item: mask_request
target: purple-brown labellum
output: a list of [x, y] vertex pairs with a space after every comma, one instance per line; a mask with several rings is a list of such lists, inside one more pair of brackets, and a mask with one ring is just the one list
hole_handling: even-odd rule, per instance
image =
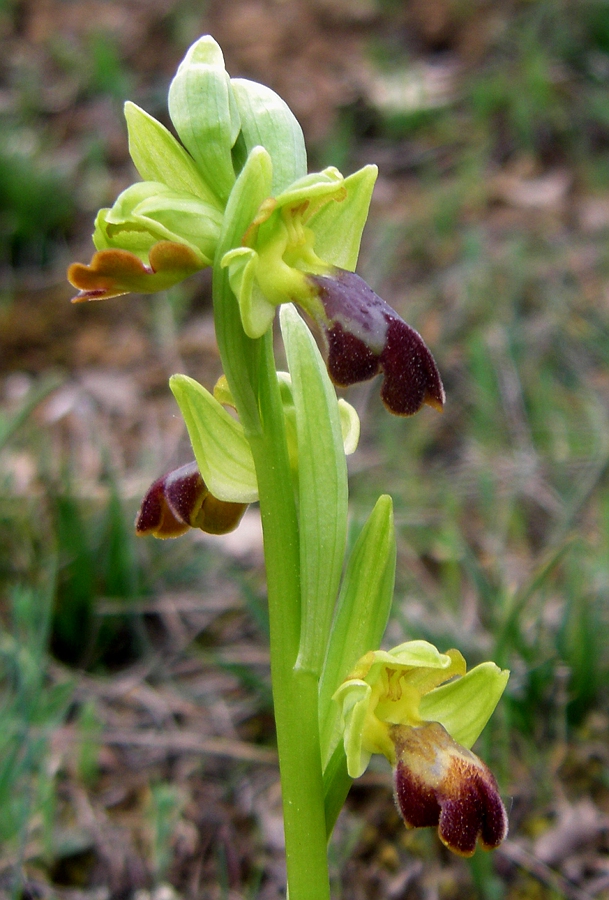
[[183, 534], [191, 527], [197, 527], [210, 534], [225, 534], [235, 529], [239, 523], [248, 504], [234, 503], [220, 500], [211, 494], [201, 476], [195, 462], [185, 465], [163, 476], [153, 483], [145, 495], [136, 519], [136, 534], [141, 535], [151, 534], [160, 539], [177, 537]]
[[508, 828], [507, 817], [494, 777], [486, 765], [470, 751], [457, 744], [439, 723], [428, 723], [419, 727], [393, 726], [392, 733], [396, 751], [395, 782], [396, 803], [407, 827], [412, 828], [438, 825], [439, 837], [448, 849], [466, 858], [474, 854], [478, 839], [484, 849], [495, 849], [506, 837]]
[[441, 411], [446, 398], [438, 370], [432, 355], [419, 334], [402, 320], [400, 316], [356, 274], [335, 268], [333, 276], [308, 275], [309, 279], [315, 286], [325, 314], [319, 321], [325, 336], [328, 352], [328, 371], [334, 383], [340, 386], [346, 386], [369, 379], [380, 372], [384, 374], [381, 397], [386, 407], [394, 414], [406, 416], [415, 414], [425, 403]]

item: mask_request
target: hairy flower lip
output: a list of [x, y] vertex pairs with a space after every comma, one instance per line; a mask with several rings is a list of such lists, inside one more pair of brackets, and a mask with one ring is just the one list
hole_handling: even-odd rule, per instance
[[152, 484], [145, 495], [136, 518], [136, 533], [140, 536], [151, 534], [155, 537], [162, 539], [179, 537], [191, 528], [197, 527], [210, 534], [224, 534], [236, 529], [248, 504], [222, 501], [212, 495], [200, 474], [196, 462], [191, 462], [163, 475]]
[[438, 826], [438, 836], [449, 850], [465, 857], [473, 856], [478, 841], [484, 849], [496, 849], [505, 838], [508, 830], [507, 815], [494, 777], [488, 768], [477, 756], [454, 741], [439, 723], [432, 722], [419, 726], [392, 726], [391, 737], [395, 744], [396, 760], [394, 775], [396, 804], [408, 828]]
[[120, 249], [108, 249], [95, 252], [89, 264], [75, 263], [71, 264], [68, 270], [68, 279], [72, 286], [79, 289], [80, 293], [72, 299], [73, 303], [113, 298], [132, 292], [153, 292], [165, 289], [193, 274], [204, 267], [203, 259], [189, 247], [180, 243], [168, 241], [159, 241], [150, 249], [148, 266], [133, 252]]
[[382, 372], [384, 376], [381, 391], [382, 401], [389, 411], [400, 416], [413, 416], [425, 403], [441, 412], [446, 399], [440, 375], [432, 355], [419, 334], [410, 326], [355, 273], [336, 268], [331, 276], [309, 275], [308, 279], [316, 288], [324, 313], [312, 311], [324, 334], [328, 352], [328, 371], [335, 384], [344, 387], [369, 379]]

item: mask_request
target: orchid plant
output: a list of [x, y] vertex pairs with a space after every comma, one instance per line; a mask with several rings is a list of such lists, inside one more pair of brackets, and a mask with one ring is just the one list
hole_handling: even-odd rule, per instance
[[[346, 456], [357, 448], [360, 423], [355, 409], [334, 391], [382, 373], [381, 398], [390, 413], [409, 417], [426, 404], [441, 411], [445, 397], [438, 369], [422, 338], [354, 273], [377, 170], [369, 165], [346, 178], [334, 167], [308, 174], [303, 133], [287, 104], [266, 86], [227, 75], [221, 50], [211, 36], [203, 36], [188, 51], [169, 88], [169, 112], [180, 142], [160, 123], [131, 102], [125, 108], [131, 156], [143, 181], [126, 188], [111, 208], [98, 212], [93, 239], [97, 251], [88, 265], [73, 263], [67, 277], [79, 291], [76, 302], [163, 290], [208, 266], [212, 266], [215, 327], [224, 375], [211, 391], [185, 375], [174, 375], [169, 383], [188, 429], [195, 460], [157, 479], [145, 496], [135, 525], [138, 533], [169, 539], [195, 527], [217, 535], [236, 528], [248, 504], [259, 501], [263, 528], [270, 625], [271, 669], [283, 803], [289, 900], [328, 899], [327, 843], [352, 781], [363, 774], [373, 753], [384, 754], [394, 769], [396, 802], [407, 827], [437, 826], [440, 839], [451, 850], [468, 857], [477, 847], [496, 848], [508, 832], [506, 814], [492, 773], [471, 750], [504, 690], [509, 674], [488, 661], [468, 671], [458, 650], [442, 652], [423, 640], [410, 641], [388, 651], [379, 650], [392, 602], [395, 567], [395, 540], [390, 496], [380, 496], [347, 559], [348, 491]], [[277, 309], [289, 372], [276, 371], [272, 329]], [[307, 324], [318, 330], [326, 362]]]

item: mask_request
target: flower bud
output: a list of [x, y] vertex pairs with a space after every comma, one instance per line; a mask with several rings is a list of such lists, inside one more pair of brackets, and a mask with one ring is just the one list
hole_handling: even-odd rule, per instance
[[197, 466], [195, 462], [185, 465], [163, 476], [153, 483], [146, 493], [136, 519], [136, 534], [141, 535], [151, 534], [160, 539], [179, 537], [191, 527], [197, 527], [210, 534], [224, 534], [234, 530], [238, 525], [247, 507], [246, 503], [236, 503], [219, 500], [210, 493], [198, 470]]
[[130, 186], [120, 194], [111, 208], [104, 208], [98, 212], [93, 240], [97, 250], [116, 249], [128, 250], [146, 260], [152, 247], [159, 241], [168, 241], [185, 244], [202, 257], [202, 265], [210, 265], [213, 259], [222, 223], [222, 213], [211, 204], [190, 193], [176, 191], [161, 183], [146, 181]]
[[496, 781], [489, 769], [477, 756], [454, 741], [439, 722], [430, 722], [417, 727], [396, 725], [391, 728], [391, 736], [395, 745], [395, 797], [398, 808], [408, 828], [438, 826], [438, 835], [447, 848], [462, 856], [469, 857], [475, 852], [477, 840], [486, 849], [496, 848], [506, 837], [508, 829], [507, 815], [500, 797]]

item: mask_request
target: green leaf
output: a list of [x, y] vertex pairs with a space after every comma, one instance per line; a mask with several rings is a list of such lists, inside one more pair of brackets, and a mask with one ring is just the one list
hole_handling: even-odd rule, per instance
[[420, 715], [424, 720], [440, 722], [455, 741], [469, 749], [473, 746], [492, 714], [506, 686], [510, 672], [498, 668], [493, 662], [486, 662], [477, 666], [461, 678], [439, 687], [422, 697], [420, 705]]
[[127, 100], [124, 111], [128, 129], [129, 153], [143, 181], [161, 182], [177, 192], [184, 192], [192, 194], [220, 209], [221, 205], [216, 195], [202, 177], [193, 159], [163, 125], [135, 104]]
[[309, 329], [291, 304], [282, 306], [280, 320], [292, 382], [292, 394], [295, 408], [298, 451], [298, 484], [300, 540], [302, 616], [300, 646], [296, 667], [317, 673], [321, 672], [343, 565], [346, 541], [348, 506], [347, 471], [337, 399], [321, 355]]
[[213, 495], [221, 500], [233, 502], [250, 503], [258, 498], [256, 475], [249, 445], [241, 426], [202, 385], [185, 375], [174, 375], [170, 380], [170, 387], [179, 406], [185, 421], [199, 470], [207, 486]]
[[368, 165], [346, 178], [343, 184], [347, 191], [345, 198], [341, 201], [324, 205], [310, 218], [308, 225], [316, 236], [316, 249], [322, 258], [331, 264], [350, 271], [354, 271], [357, 263], [362, 233], [367, 220], [370, 202], [378, 171], [376, 166]]
[[287, 104], [276, 93], [266, 86], [244, 79], [232, 79], [231, 83], [241, 122], [241, 133], [248, 153], [257, 145], [263, 146], [270, 154], [273, 165], [272, 193], [275, 195], [306, 174], [307, 168], [306, 148], [301, 127]]
[[183, 144], [194, 159], [203, 178], [222, 202], [226, 201], [235, 181], [231, 150], [240, 131], [240, 119], [221, 51], [218, 44], [207, 34], [201, 38], [190, 47], [170, 86], [168, 100], [171, 119]]
[[322, 761], [325, 765], [332, 754], [337, 741], [337, 727], [340, 716], [339, 705], [332, 701], [332, 696], [362, 656], [369, 651], [376, 649], [381, 641], [388, 619], [393, 597], [396, 551], [393, 518], [392, 499], [387, 495], [382, 495], [378, 500], [358, 538], [349, 559], [343, 580], [320, 684], [319, 708]]

